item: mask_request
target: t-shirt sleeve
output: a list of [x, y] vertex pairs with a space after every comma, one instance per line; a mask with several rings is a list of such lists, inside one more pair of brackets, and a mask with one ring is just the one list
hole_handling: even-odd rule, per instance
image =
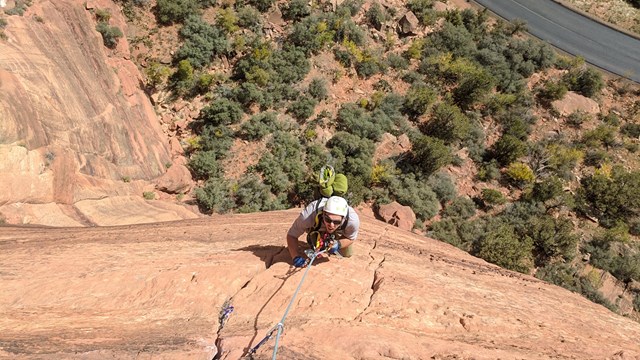
[[344, 237], [351, 240], [356, 240], [358, 235], [360, 223], [359, 217], [355, 210], [350, 207], [349, 210], [349, 217], [347, 225], [344, 231]]
[[309, 229], [313, 228], [315, 225], [315, 215], [314, 217], [315, 210], [316, 200], [308, 205], [305, 209], [303, 209], [299, 215], [293, 223], [287, 233], [287, 235], [295, 238], [299, 238], [303, 234]]

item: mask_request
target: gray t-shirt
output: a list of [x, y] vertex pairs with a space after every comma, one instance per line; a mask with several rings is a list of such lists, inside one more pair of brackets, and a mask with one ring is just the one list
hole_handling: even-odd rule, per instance
[[[318, 210], [322, 209], [327, 198], [313, 201], [303, 209], [288, 231], [288, 235], [297, 239], [303, 234], [308, 231], [310, 231], [315, 227], [316, 203], [320, 201], [320, 206]], [[350, 205], [348, 208], [348, 219], [347, 226], [343, 229], [339, 228], [335, 233], [338, 239], [340, 238], [344, 238], [352, 240], [356, 240], [358, 234], [360, 222], [356, 212]], [[323, 220], [319, 219], [321, 225], [319, 231], [326, 231]]]

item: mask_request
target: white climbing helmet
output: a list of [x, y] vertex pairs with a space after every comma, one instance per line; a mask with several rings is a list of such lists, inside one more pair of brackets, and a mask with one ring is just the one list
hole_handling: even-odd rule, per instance
[[345, 217], [348, 212], [348, 206], [347, 202], [344, 198], [337, 196], [331, 196], [326, 202], [324, 206], [323, 211], [331, 214], [338, 215]]

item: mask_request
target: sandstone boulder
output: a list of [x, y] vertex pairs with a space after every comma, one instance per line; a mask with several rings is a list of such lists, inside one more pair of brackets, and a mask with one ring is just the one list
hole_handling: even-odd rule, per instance
[[567, 116], [575, 112], [580, 111], [585, 113], [594, 115], [600, 112], [600, 108], [597, 102], [594, 100], [571, 91], [569, 91], [564, 97], [563, 99], [557, 100], [552, 103], [553, 108], [562, 116]]
[[193, 184], [191, 173], [184, 165], [172, 165], [165, 174], [155, 180], [157, 190], [172, 194], [184, 193], [189, 192]]
[[402, 35], [410, 35], [415, 34], [419, 25], [419, 21], [413, 12], [409, 11], [404, 15], [402, 17], [398, 22], [398, 32]]
[[412, 209], [408, 206], [404, 206], [394, 201], [389, 204], [380, 205], [377, 210], [377, 215], [385, 222], [405, 230], [411, 231], [415, 224], [416, 216]]

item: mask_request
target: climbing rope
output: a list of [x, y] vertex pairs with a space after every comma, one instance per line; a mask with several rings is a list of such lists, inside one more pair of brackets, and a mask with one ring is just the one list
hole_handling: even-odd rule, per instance
[[295, 291], [291, 300], [287, 307], [283, 316], [279, 323], [275, 325], [259, 343], [254, 347], [248, 351], [247, 355], [250, 357], [266, 342], [272, 337], [273, 333], [277, 330], [274, 349], [273, 353], [272, 360], [276, 359], [279, 341], [279, 340], [284, 328], [284, 323], [290, 309], [297, 295], [314, 260], [320, 255], [326, 252], [327, 249], [315, 252], [312, 250], [306, 250], [305, 253], [309, 258], [308, 264], [306, 265], [306, 269], [296, 290]]

